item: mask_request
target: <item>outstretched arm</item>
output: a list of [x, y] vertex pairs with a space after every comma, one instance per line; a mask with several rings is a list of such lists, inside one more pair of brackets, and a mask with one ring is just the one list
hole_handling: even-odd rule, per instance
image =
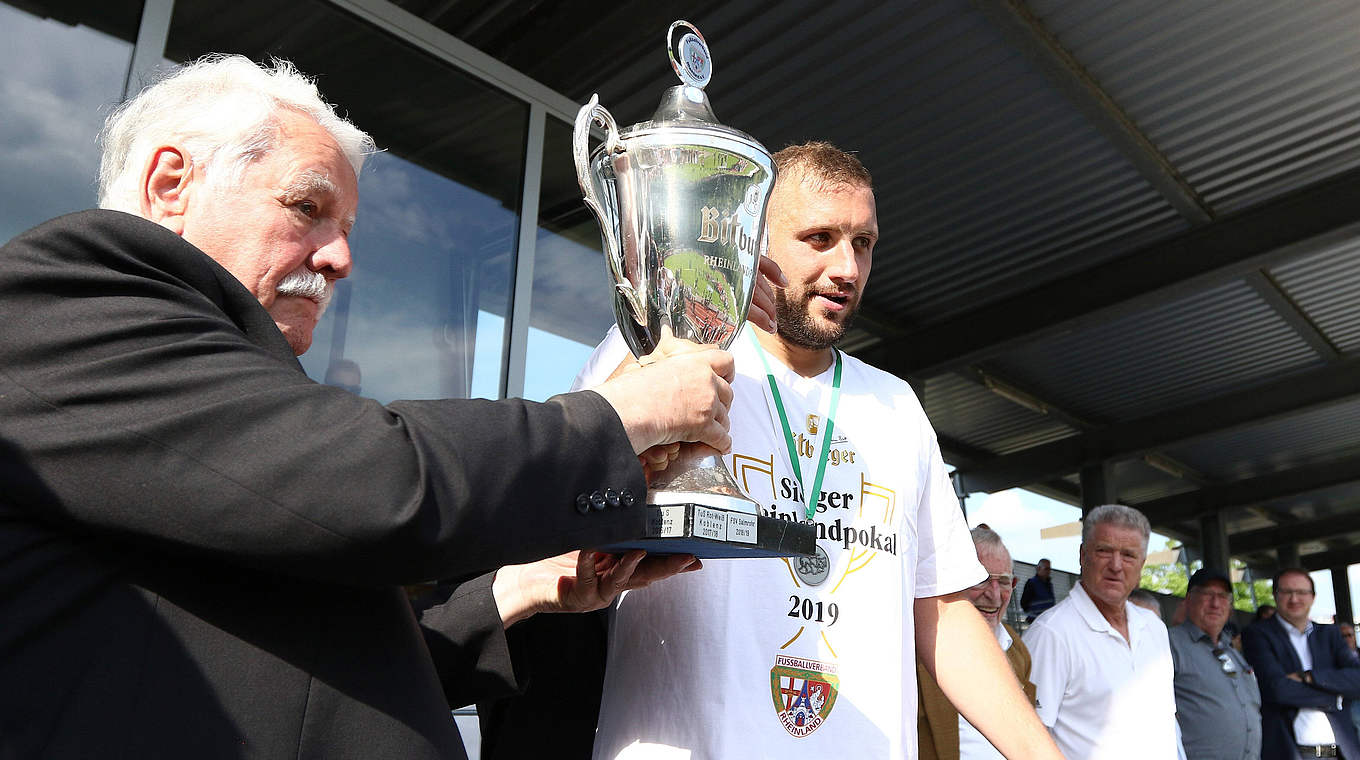
[[502, 567], [496, 572], [492, 591], [505, 628], [540, 612], [587, 612], [607, 607], [624, 590], [640, 588], [678, 573], [702, 569], [699, 560], [690, 554], [648, 556], [639, 549], [620, 555], [581, 550], [527, 564]]
[[914, 621], [918, 657], [962, 715], [974, 726], [1004, 755], [1012, 760], [1058, 758], [1062, 756], [1021, 689], [1008, 662], [976, 608], [960, 593], [916, 599], [914, 603]]

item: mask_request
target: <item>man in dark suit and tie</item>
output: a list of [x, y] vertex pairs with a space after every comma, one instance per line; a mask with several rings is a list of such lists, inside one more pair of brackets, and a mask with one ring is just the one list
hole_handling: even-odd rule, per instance
[[[516, 679], [502, 627], [531, 612], [598, 607], [634, 578], [638, 557], [594, 557], [487, 570], [635, 537], [644, 529], [645, 480], [638, 456], [664, 462], [669, 443], [695, 439], [726, 450], [732, 362], [727, 353], [689, 347], [587, 392], [557, 396], [547, 402], [446, 400], [379, 403], [309, 380], [294, 356], [305, 351], [334, 283], [351, 272], [348, 236], [358, 205], [357, 173], [373, 142], [321, 99], [314, 84], [283, 61], [267, 69], [239, 57], [213, 57], [185, 67], [114, 112], [105, 128], [99, 210], [62, 216], [0, 247], [0, 685], [0, 758], [459, 758], [464, 752], [447, 705], [472, 703], [483, 686]], [[400, 585], [472, 575], [448, 600], [416, 618]]]
[[1360, 697], [1360, 663], [1350, 655], [1335, 626], [1311, 623], [1308, 616], [1316, 594], [1311, 577], [1303, 569], [1285, 569], [1276, 574], [1272, 587], [1278, 610], [1274, 617], [1248, 627], [1242, 634], [1246, 658], [1256, 673], [1262, 696], [1262, 757], [1271, 759], [1333, 757], [1360, 760], [1360, 738], [1343, 707], [1343, 699]]

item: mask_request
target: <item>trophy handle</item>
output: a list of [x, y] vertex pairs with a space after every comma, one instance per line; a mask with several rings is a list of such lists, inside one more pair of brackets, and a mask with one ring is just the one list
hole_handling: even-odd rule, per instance
[[611, 114], [598, 103], [598, 94], [592, 94], [590, 100], [581, 108], [576, 117], [573, 136], [573, 153], [577, 178], [587, 206], [596, 217], [604, 239], [606, 265], [614, 280], [616, 289], [628, 305], [631, 315], [638, 324], [646, 325], [645, 309], [640, 296], [625, 275], [623, 264], [623, 254], [615, 221], [606, 213], [596, 192], [590, 172], [589, 139], [592, 123], [597, 124], [606, 130], [605, 151], [607, 156], [626, 152], [619, 139], [619, 130]]

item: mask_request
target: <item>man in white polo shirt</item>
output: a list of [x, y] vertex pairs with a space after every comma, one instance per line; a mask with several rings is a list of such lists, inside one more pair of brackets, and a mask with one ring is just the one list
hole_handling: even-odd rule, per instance
[[1127, 602], [1129, 594], [1138, 585], [1150, 534], [1150, 524], [1139, 511], [1118, 504], [1096, 508], [1083, 519], [1082, 542], [1079, 552], [1081, 577], [1067, 598], [1036, 619], [1024, 637], [1034, 662], [1031, 677], [1037, 688], [1039, 718], [1051, 731], [1061, 751], [1069, 758], [1172, 760], [1178, 756], [1173, 681], [1174, 673], [1166, 628], [1155, 614]]

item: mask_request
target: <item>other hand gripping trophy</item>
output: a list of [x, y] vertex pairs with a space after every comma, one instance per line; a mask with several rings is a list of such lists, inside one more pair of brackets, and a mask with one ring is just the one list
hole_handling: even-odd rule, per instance
[[[621, 130], [594, 95], [576, 117], [573, 144], [576, 173], [586, 202], [601, 226], [605, 259], [615, 284], [613, 310], [625, 341], [636, 357], [651, 353], [667, 331], [677, 337], [728, 348], [744, 324], [755, 285], [767, 205], [776, 177], [770, 152], [749, 135], [718, 123], [703, 89], [711, 79], [712, 63], [704, 38], [692, 24], [677, 20], [668, 30], [667, 43], [672, 65], [683, 84], [667, 89], [652, 119]], [[719, 452], [702, 444], [683, 444], [680, 456], [649, 485], [647, 537], [609, 549], [643, 548], [656, 553], [692, 553], [702, 557], [762, 557], [812, 554], [815, 550], [814, 526], [760, 516], [758, 504], [745, 496], [724, 466]], [[605, 141], [590, 155], [589, 140], [593, 122], [606, 130]]]

